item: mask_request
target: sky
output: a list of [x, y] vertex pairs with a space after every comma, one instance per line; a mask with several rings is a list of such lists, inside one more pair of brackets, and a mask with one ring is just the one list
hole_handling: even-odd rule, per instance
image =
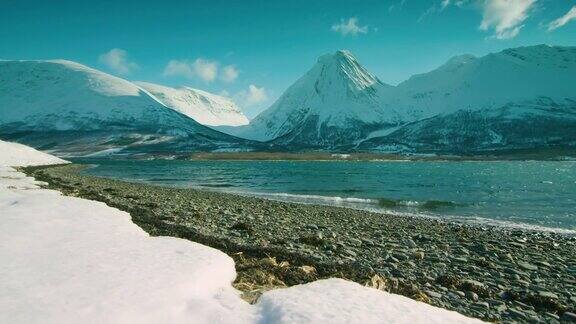
[[129, 80], [146, 81], [171, 86], [189, 86], [229, 97], [237, 103], [249, 118], [271, 105], [289, 86], [313, 66], [319, 56], [341, 49], [349, 49], [362, 65], [384, 82], [395, 85], [415, 74], [430, 71], [457, 54], [473, 54], [479, 56], [513, 47], [541, 44], [569, 46], [576, 46], [576, 0], [366, 0], [362, 1], [312, 0], [258, 1], [254, 0], [120, 1], [98, 0], [73, 1], [55, 0], [50, 1], [0, 0], [0, 59], [65, 59], [75, 61]]

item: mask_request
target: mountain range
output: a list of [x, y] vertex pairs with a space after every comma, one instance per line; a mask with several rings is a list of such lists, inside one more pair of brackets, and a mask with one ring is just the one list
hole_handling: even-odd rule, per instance
[[576, 47], [538, 45], [510, 49], [480, 57], [469, 55], [456, 56], [435, 70], [414, 76], [396, 86], [385, 84], [365, 69], [350, 52], [344, 50], [321, 56], [313, 67], [285, 91], [272, 105], [249, 122], [238, 107], [230, 99], [188, 87], [174, 88], [143, 82], [131, 82], [70, 61], [0, 61], [0, 137], [65, 154], [109, 154], [175, 154], [196, 151], [235, 151], [256, 150], [295, 151], [316, 150], [346, 152], [357, 151], [411, 153], [483, 154], [489, 152], [532, 149], [571, 148], [576, 147]]
[[506, 149], [538, 148], [552, 146], [572, 146], [576, 144], [576, 47], [556, 47], [542, 45], [510, 49], [478, 58], [471, 55], [456, 56], [434, 71], [414, 76], [397, 86], [384, 84], [360, 65], [349, 51], [339, 51], [331, 55], [322, 56], [309, 72], [297, 81], [268, 109], [256, 117], [249, 125], [233, 129], [230, 133], [256, 140], [264, 140], [279, 146], [295, 149], [322, 149], [352, 151], [402, 152], [445, 152], [456, 153]]
[[[163, 154], [201, 150], [232, 150], [245, 149], [250, 145], [248, 141], [219, 132], [197, 122], [194, 118], [214, 124], [224, 124], [232, 119], [234, 124], [242, 123], [245, 118], [229, 100], [194, 89], [173, 89], [150, 84], [134, 83], [70, 61], [57, 60], [53, 61], [0, 61], [0, 136], [4, 139], [14, 140], [64, 155], [71, 154], [132, 154], [139, 152]], [[166, 94], [172, 95], [168, 100]], [[153, 93], [160, 94], [157, 98]]]

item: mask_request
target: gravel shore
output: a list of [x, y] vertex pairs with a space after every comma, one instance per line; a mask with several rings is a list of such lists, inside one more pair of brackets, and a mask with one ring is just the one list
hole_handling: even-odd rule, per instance
[[245, 298], [254, 301], [262, 290], [294, 285], [328, 277], [345, 278], [485, 320], [507, 322], [576, 322], [576, 237], [564, 234], [456, 223], [432, 219], [403, 217], [343, 208], [289, 203], [216, 192], [155, 186], [95, 177], [79, 174], [85, 165], [24, 168], [27, 174], [66, 194], [100, 201], [131, 213], [134, 222], [152, 235], [167, 235], [185, 238], [217, 248], [236, 259], [238, 275], [235, 286], [246, 293]]

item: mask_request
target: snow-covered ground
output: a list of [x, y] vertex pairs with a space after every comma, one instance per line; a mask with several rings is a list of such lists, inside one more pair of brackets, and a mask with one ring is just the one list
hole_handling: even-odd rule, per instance
[[151, 237], [132, 222], [129, 214], [95, 201], [63, 196], [59, 192], [40, 188], [35, 180], [11, 167], [16, 166], [65, 163], [65, 161], [21, 145], [0, 141], [0, 323], [320, 323], [324, 322], [339, 323], [460, 323], [476, 321], [456, 313], [441, 309], [400, 296], [390, 294], [339, 279], [331, 279], [265, 293], [256, 305], [248, 305], [230, 285], [236, 276], [233, 260], [222, 252], [190, 241], [168, 237]]
[[13, 167], [28, 166], [46, 165], [59, 164], [65, 164], [69, 162], [48, 154], [39, 151], [25, 145], [11, 142], [7, 142], [0, 140], [0, 166], [9, 166]]

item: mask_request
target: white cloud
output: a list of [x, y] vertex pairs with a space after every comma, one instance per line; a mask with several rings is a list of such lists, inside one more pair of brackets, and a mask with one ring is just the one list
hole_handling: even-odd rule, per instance
[[248, 86], [248, 90], [243, 90], [237, 93], [234, 98], [236, 102], [243, 106], [251, 106], [259, 104], [264, 102], [268, 100], [268, 94], [267, 90], [263, 87], [258, 87], [252, 84]]
[[218, 71], [218, 63], [214, 61], [206, 60], [200, 58], [195, 60], [192, 66], [195, 73], [198, 77], [207, 82], [214, 81], [217, 75]]
[[576, 5], [575, 5], [563, 16], [551, 22], [548, 26], [548, 31], [551, 31], [561, 27], [573, 20], [576, 20]]
[[119, 74], [128, 74], [137, 69], [138, 69], [138, 65], [135, 63], [128, 60], [128, 54], [124, 49], [115, 48], [99, 56], [99, 63], [103, 64], [113, 71]]
[[215, 80], [218, 74], [218, 62], [199, 58], [192, 62], [185, 60], [171, 60], [164, 69], [163, 76], [180, 76], [192, 79], [196, 77], [201, 79], [206, 82], [211, 82]]
[[337, 32], [344, 36], [350, 35], [355, 36], [359, 34], [366, 34], [368, 31], [368, 26], [359, 26], [357, 17], [351, 17], [346, 22], [343, 18], [338, 24], [334, 24], [331, 28], [332, 31]]
[[222, 81], [230, 83], [235, 81], [239, 75], [239, 71], [236, 67], [232, 65], [229, 65], [222, 68], [220, 79], [221, 77]]
[[193, 70], [191, 66], [188, 62], [184, 61], [175, 60], [171, 60], [167, 65], [164, 70], [163, 75], [166, 76], [182, 76], [188, 78], [193, 78], [194, 74]]
[[524, 25], [522, 24], [529, 16], [530, 12], [537, 0], [484, 0], [480, 2], [483, 13], [482, 21], [480, 25], [480, 29], [485, 31], [494, 30], [494, 38], [499, 39], [508, 39], [516, 37]]

